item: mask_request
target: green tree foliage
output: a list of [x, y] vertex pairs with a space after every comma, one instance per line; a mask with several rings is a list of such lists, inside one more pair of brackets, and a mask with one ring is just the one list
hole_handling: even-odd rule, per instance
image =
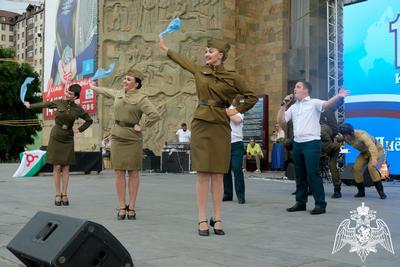
[[[0, 121], [9, 120], [14, 120], [37, 119], [37, 115], [33, 111], [28, 109], [24, 106], [19, 98], [20, 92], [20, 87], [27, 77], [35, 77], [35, 79], [28, 87], [25, 99], [32, 103], [41, 101], [41, 97], [36, 94], [41, 92], [40, 91], [38, 75], [29, 64], [10, 61], [0, 59]], [[24, 151], [24, 146], [28, 144], [33, 144], [35, 135], [41, 130], [41, 126], [8, 126], [0, 125], [0, 161], [5, 161], [17, 159], [20, 152]]]
[[0, 58], [14, 58], [15, 56], [15, 49], [11, 47], [7, 47], [9, 48], [1, 48], [0, 51]]

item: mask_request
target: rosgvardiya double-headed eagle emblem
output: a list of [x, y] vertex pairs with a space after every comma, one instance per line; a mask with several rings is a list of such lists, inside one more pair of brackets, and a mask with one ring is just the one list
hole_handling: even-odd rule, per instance
[[[363, 263], [370, 252], [377, 252], [376, 246], [379, 244], [386, 250], [394, 254], [393, 246], [389, 229], [384, 221], [376, 218], [375, 211], [372, 210], [362, 202], [362, 206], [358, 206], [356, 210], [350, 211], [350, 219], [343, 220], [339, 226], [336, 233], [332, 254], [336, 253], [343, 248], [346, 244], [350, 244], [350, 253], [356, 252], [360, 257]], [[376, 219], [376, 223], [376, 227], [372, 227], [370, 223]], [[351, 220], [355, 221], [355, 227], [351, 226]]]

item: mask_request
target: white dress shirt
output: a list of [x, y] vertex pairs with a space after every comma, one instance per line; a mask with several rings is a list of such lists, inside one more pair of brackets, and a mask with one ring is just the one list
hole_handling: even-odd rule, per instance
[[306, 142], [314, 140], [320, 140], [321, 129], [320, 124], [320, 115], [323, 110], [323, 103], [327, 101], [325, 101], [318, 99], [312, 99], [308, 96], [301, 101], [296, 101], [285, 113], [285, 122], [292, 120], [293, 123], [294, 141], [299, 143]]
[[[237, 124], [231, 120], [230, 119], [231, 135], [231, 143], [240, 142], [238, 141], [243, 141], [243, 123], [244, 115], [241, 113], [237, 113], [237, 114], [233, 116], [240, 116], [241, 120], [242, 121], [238, 124]], [[231, 105], [229, 108], [230, 109], [234, 109], [235, 107]]]

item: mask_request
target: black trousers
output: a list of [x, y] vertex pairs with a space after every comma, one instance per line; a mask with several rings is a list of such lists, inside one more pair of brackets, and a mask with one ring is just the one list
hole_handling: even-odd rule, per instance
[[232, 199], [233, 197], [232, 171], [234, 175], [235, 190], [238, 200], [245, 200], [245, 189], [244, 176], [242, 168], [242, 164], [244, 152], [244, 145], [242, 141], [231, 143], [231, 159], [229, 168], [228, 173], [224, 174], [224, 198]]

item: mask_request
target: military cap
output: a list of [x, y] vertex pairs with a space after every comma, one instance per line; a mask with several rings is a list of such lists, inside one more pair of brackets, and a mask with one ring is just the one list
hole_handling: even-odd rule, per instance
[[140, 79], [142, 81], [144, 80], [144, 76], [142, 72], [138, 71], [139, 70], [131, 69], [133, 70], [129, 70], [126, 74], [126, 75], [134, 77]]
[[220, 39], [216, 39], [212, 38], [207, 41], [207, 47], [212, 48], [216, 48], [223, 51], [228, 52], [230, 48], [230, 44]]
[[69, 91], [74, 93], [75, 96], [79, 96], [81, 91], [81, 86], [78, 84], [75, 84], [71, 85], [68, 89]]

